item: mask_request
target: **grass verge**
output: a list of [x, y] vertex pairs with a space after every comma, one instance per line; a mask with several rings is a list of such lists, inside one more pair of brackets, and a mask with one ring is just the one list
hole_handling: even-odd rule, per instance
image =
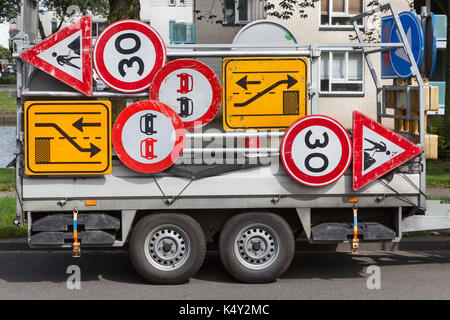
[[9, 97], [9, 92], [7, 91], [0, 91], [0, 114], [15, 114], [16, 112], [16, 99], [14, 98]]
[[7, 191], [13, 191], [15, 188], [15, 173], [14, 169], [2, 168], [0, 168], [0, 192]]
[[427, 187], [432, 188], [450, 188], [450, 161], [438, 160], [428, 160], [426, 167], [426, 179]]
[[20, 227], [15, 227], [12, 222], [16, 215], [16, 201], [15, 197], [0, 197], [0, 239], [4, 239], [17, 238], [27, 237], [27, 226]]

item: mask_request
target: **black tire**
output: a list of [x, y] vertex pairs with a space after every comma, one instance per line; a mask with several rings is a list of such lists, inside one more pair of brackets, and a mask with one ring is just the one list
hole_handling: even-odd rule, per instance
[[[265, 283], [274, 281], [286, 271], [291, 263], [294, 255], [295, 247], [295, 240], [291, 229], [287, 222], [281, 217], [277, 215], [268, 213], [247, 213], [234, 216], [227, 221], [222, 230], [219, 241], [219, 252], [222, 263], [229, 273], [235, 278], [243, 282], [250, 283]], [[254, 260], [252, 254], [258, 255], [259, 250], [262, 257]], [[259, 249], [250, 244], [259, 243]], [[252, 250], [247, 250], [242, 247], [246, 245]], [[269, 254], [276, 252], [276, 254]], [[263, 243], [264, 247], [260, 244]]]
[[[131, 236], [129, 246], [129, 254], [131, 262], [136, 271], [145, 279], [150, 282], [156, 284], [178, 284], [187, 282], [200, 268], [204, 260], [206, 251], [206, 240], [202, 229], [198, 222], [186, 215], [182, 214], [154, 214], [142, 218], [134, 227]], [[162, 243], [162, 248], [159, 252], [151, 251], [153, 248], [159, 247]], [[164, 246], [167, 242], [172, 247], [168, 252]], [[161, 258], [164, 253], [170, 255], [166, 260]], [[175, 253], [181, 254], [172, 257], [172, 248]], [[154, 236], [149, 236], [151, 232]]]

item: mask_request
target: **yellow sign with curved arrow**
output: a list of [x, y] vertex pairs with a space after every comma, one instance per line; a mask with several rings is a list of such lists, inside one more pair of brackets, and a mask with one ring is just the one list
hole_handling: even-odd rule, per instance
[[306, 115], [307, 95], [307, 59], [291, 57], [258, 57], [256, 58], [227, 58], [223, 60], [224, 90], [223, 106], [225, 130], [246, 129], [285, 129], [297, 119]]
[[96, 174], [111, 174], [111, 103], [106, 101], [29, 101], [25, 103], [24, 127], [25, 131], [25, 174], [30, 175], [63, 175]]

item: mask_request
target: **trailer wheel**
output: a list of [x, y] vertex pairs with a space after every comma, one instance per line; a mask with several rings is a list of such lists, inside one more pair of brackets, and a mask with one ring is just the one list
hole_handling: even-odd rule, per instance
[[219, 248], [221, 260], [224, 266], [231, 275], [242, 282], [253, 283], [262, 283], [274, 281], [286, 271], [294, 257], [295, 243], [291, 229], [285, 220], [279, 216], [268, 213], [248, 213], [235, 216], [228, 220], [221, 233], [219, 243]]
[[145, 217], [139, 221], [133, 229], [130, 240], [129, 249], [130, 260], [135, 269], [142, 277], [150, 282], [157, 284], [177, 284], [187, 282], [200, 268], [204, 260], [206, 251], [206, 240], [201, 226], [192, 218], [186, 215], [180, 214], [156, 214]]

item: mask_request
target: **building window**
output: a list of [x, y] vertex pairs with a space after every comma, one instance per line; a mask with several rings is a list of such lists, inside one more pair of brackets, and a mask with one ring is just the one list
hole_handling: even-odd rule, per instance
[[[364, 5], [364, 0], [321, 0], [321, 21], [320, 25], [323, 27], [336, 27], [340, 28], [345, 27], [352, 27], [351, 17], [358, 14], [362, 13]], [[363, 20], [359, 19], [357, 22], [359, 26], [363, 26]]]
[[227, 25], [242, 24], [248, 23], [250, 21], [249, 12], [249, 0], [222, 0], [223, 8], [223, 13], [224, 15], [223, 24]]
[[320, 73], [320, 93], [341, 94], [364, 94], [363, 69], [363, 57], [362, 53], [344, 52], [322, 52], [321, 56]]
[[105, 22], [92, 22], [92, 36], [94, 37], [98, 37], [103, 30], [107, 27], [107, 23]]
[[169, 6], [175, 6], [176, 4], [176, 0], [169, 0], [168, 3]]

